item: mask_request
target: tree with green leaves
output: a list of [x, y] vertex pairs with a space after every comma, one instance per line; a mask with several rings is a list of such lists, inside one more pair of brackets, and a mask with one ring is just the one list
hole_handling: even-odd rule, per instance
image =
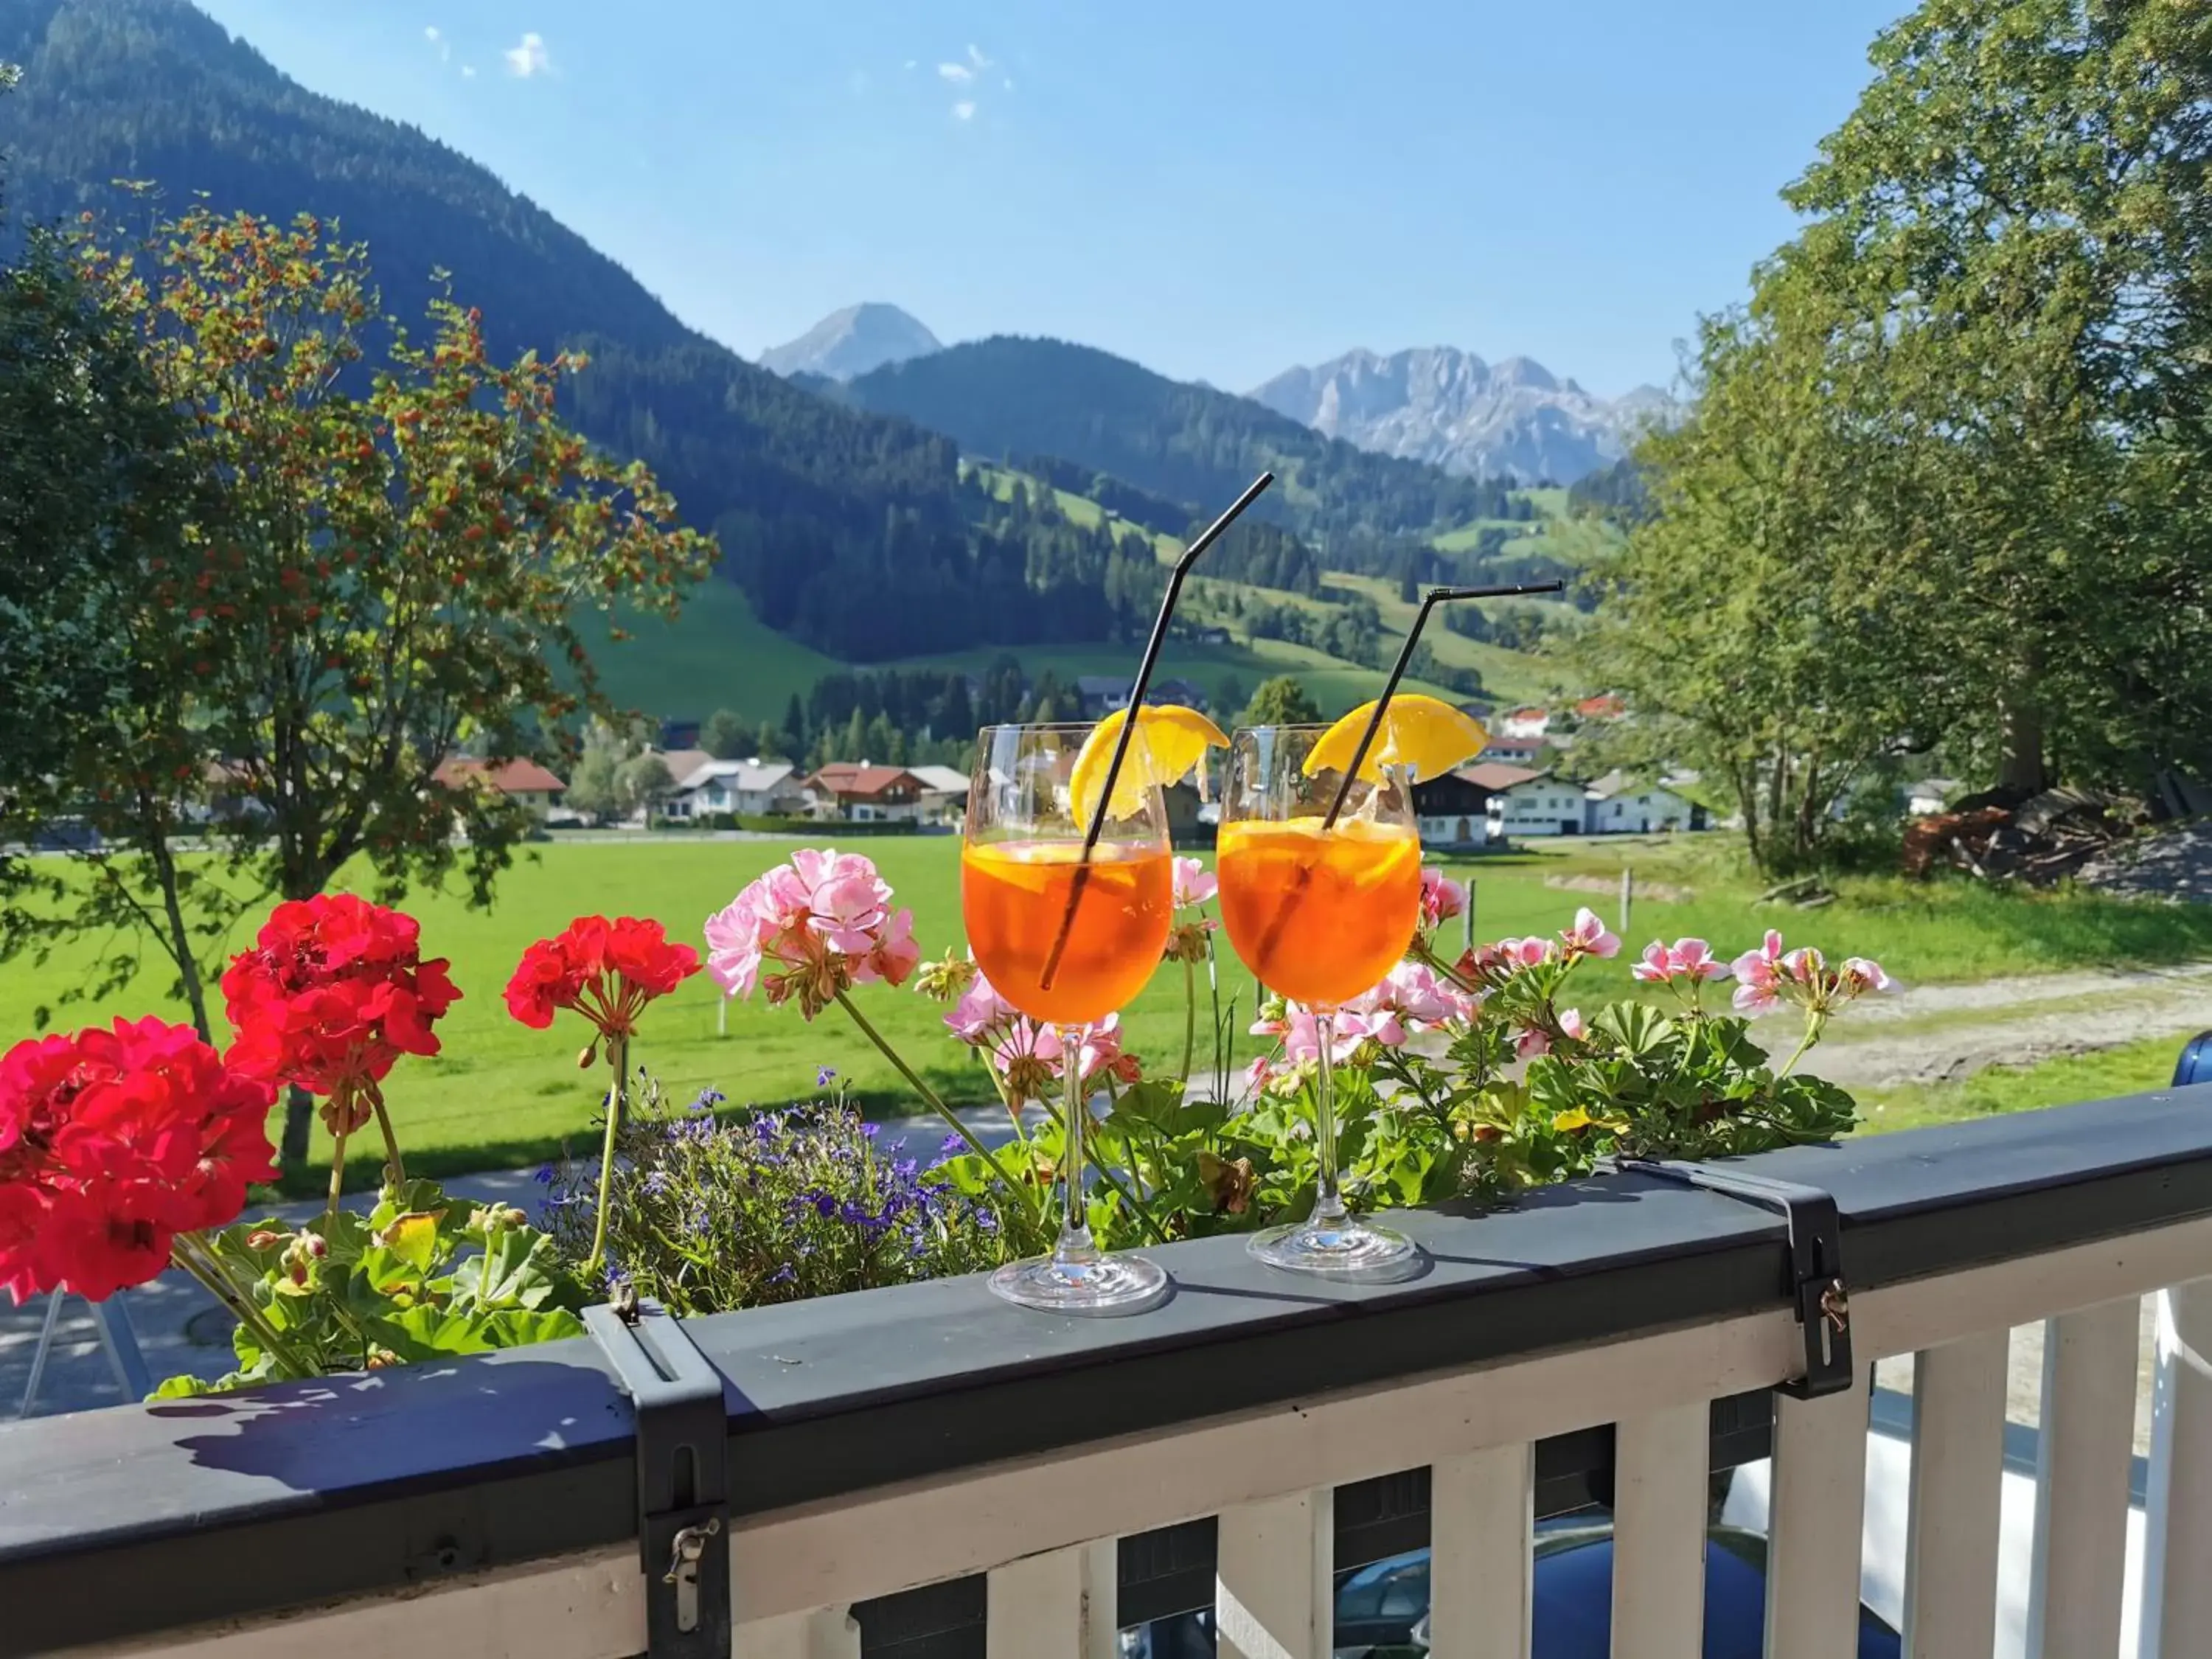
[[[1940, 696], [1960, 749], [2007, 787], [2030, 792], [2056, 775], [2137, 782], [2178, 762], [2201, 769], [2212, 748], [2203, 601], [2211, 569], [2201, 477], [2212, 455], [2212, 14], [2201, 6], [2073, 0], [1929, 0], [1875, 42], [1875, 80], [1787, 199], [1812, 222], [1762, 279], [1820, 296], [1830, 368], [1855, 374], [1879, 362], [1890, 393], [1876, 429], [1894, 451], [1893, 551], [1923, 564], [1948, 599], [1925, 620], [1945, 636]], [[2181, 654], [2145, 656], [2160, 640]]]
[[[675, 521], [674, 504], [641, 465], [622, 465], [592, 450], [556, 413], [560, 385], [585, 365], [571, 356], [492, 362], [477, 313], [438, 300], [424, 343], [395, 330], [373, 358], [366, 337], [380, 313], [362, 247], [331, 240], [305, 216], [289, 227], [197, 209], [161, 228], [148, 248], [120, 251], [87, 234], [76, 246], [79, 279], [131, 325], [149, 373], [187, 425], [183, 448], [196, 474], [222, 487], [198, 503], [177, 554], [149, 557], [137, 706], [178, 711], [167, 729], [190, 732], [197, 749], [152, 788], [93, 759], [82, 779], [94, 823], [149, 861], [165, 900], [176, 884], [160, 867], [199, 778], [221, 778], [201, 830], [226, 850], [206, 896], [213, 909], [314, 896], [356, 859], [380, 896], [459, 875], [480, 905], [529, 827], [527, 815], [493, 793], [443, 781], [437, 769], [463, 745], [494, 759], [550, 750], [564, 721], [609, 707], [577, 627], [580, 613], [617, 605], [667, 616], [709, 562], [709, 544]], [[148, 917], [180, 960], [204, 945], [180, 936], [173, 903]], [[305, 1155], [305, 1099], [287, 1117], [287, 1161]]]
[[701, 726], [700, 748], [714, 759], [727, 760], [741, 758], [753, 752], [756, 738], [756, 726], [734, 711], [724, 708], [714, 711]]
[[2212, 15], [2200, 7], [2067, 0], [1928, 0], [1875, 42], [1875, 81], [1786, 197], [1807, 226], [1759, 270], [1745, 312], [1710, 323], [1699, 340], [1698, 409], [1680, 429], [1650, 435], [1635, 458], [1643, 503], [1626, 550], [1607, 572], [1613, 618], [1592, 645], [1605, 679], [1630, 691], [1638, 723], [1620, 737], [1726, 777], [1761, 862], [1778, 866], [1816, 856], [1831, 808], [1879, 757], [1935, 750], [1943, 767], [2023, 796], [2054, 781], [2157, 790], [2212, 768]]
[[657, 806], [672, 793], [676, 784], [664, 758], [659, 754], [648, 751], [634, 756], [622, 763], [615, 775], [615, 793], [619, 809], [627, 814], [641, 816], [648, 822]]
[[1265, 679], [1258, 686], [1236, 723], [1244, 726], [1315, 724], [1322, 719], [1321, 711], [1302, 684], [1293, 676], [1283, 675]]

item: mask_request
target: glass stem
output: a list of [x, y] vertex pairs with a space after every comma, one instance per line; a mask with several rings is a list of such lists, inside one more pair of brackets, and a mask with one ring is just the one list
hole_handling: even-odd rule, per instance
[[1319, 1054], [1316, 1087], [1316, 1138], [1319, 1169], [1312, 1220], [1316, 1224], [1334, 1225], [1343, 1221], [1346, 1212], [1338, 1187], [1338, 1143], [1333, 1095], [1334, 1006], [1311, 1005]]
[[1085, 1144], [1088, 1109], [1081, 1073], [1082, 1028], [1065, 1024], [1059, 1028], [1065, 1082], [1061, 1180], [1064, 1206], [1063, 1224], [1054, 1250], [1054, 1260], [1062, 1262], [1088, 1262], [1096, 1255], [1087, 1215]]

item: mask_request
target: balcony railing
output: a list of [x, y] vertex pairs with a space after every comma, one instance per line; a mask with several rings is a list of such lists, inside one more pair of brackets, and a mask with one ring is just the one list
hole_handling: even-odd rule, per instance
[[[2115, 1654], [2124, 1623], [2139, 1299], [2168, 1286], [2142, 1554], [2141, 1653], [2168, 1659], [2212, 1644], [2212, 1091], [2185, 1090], [1769, 1155], [1736, 1166], [1832, 1193], [1841, 1213], [1855, 1381], [1811, 1401], [1766, 1393], [1805, 1368], [1780, 1218], [1727, 1197], [1629, 1173], [1539, 1193], [1498, 1213], [1407, 1215], [1432, 1265], [1422, 1279], [1381, 1287], [1296, 1283], [1250, 1261], [1237, 1238], [1162, 1249], [1180, 1288], [1164, 1308], [1127, 1321], [1054, 1320], [998, 1305], [975, 1279], [942, 1282], [692, 1321], [685, 1328], [723, 1376], [731, 1514], [725, 1532], [739, 1655], [1102, 1659], [1122, 1625], [1208, 1607], [1222, 1650], [1251, 1659], [1327, 1659], [1334, 1571], [1425, 1545], [1433, 1549], [1432, 1652], [1455, 1659], [1506, 1659], [1529, 1652], [1533, 1523], [1546, 1513], [1610, 1501], [1613, 1655], [1684, 1659], [1699, 1653], [1710, 1471], [1771, 1454], [1765, 1650], [1790, 1659], [1856, 1653], [1870, 1366], [1886, 1356], [1915, 1356], [1905, 1651], [1924, 1659], [1989, 1655], [1996, 1615], [2008, 1330], [2047, 1320], [2027, 1652], [2050, 1659]], [[0, 1427], [0, 1653], [150, 1650], [240, 1658], [456, 1654], [586, 1659], [647, 1648], [632, 1411], [600, 1349], [582, 1340], [223, 1399], [112, 1409]]]

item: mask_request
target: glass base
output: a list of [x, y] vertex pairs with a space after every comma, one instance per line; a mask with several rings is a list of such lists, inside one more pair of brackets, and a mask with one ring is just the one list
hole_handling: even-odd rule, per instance
[[1165, 1271], [1142, 1255], [1096, 1254], [1066, 1258], [1041, 1258], [1009, 1264], [996, 1270], [988, 1281], [990, 1291], [1003, 1299], [1024, 1308], [1076, 1316], [1115, 1316], [1140, 1313], [1158, 1306], [1168, 1296], [1171, 1283]]
[[1250, 1255], [1269, 1266], [1292, 1272], [1350, 1279], [1387, 1280], [1412, 1276], [1421, 1266], [1418, 1248], [1406, 1237], [1347, 1216], [1331, 1221], [1313, 1220], [1271, 1229], [1252, 1236], [1248, 1247]]

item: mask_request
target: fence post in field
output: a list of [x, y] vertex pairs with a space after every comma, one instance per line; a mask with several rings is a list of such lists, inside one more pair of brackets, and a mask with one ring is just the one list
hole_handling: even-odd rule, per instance
[[1630, 931], [1632, 896], [1632, 869], [1625, 865], [1620, 876], [1619, 909], [1620, 919], [1619, 932], [1625, 940]]
[[1471, 871], [1466, 884], [1466, 897], [1462, 913], [1462, 953], [1472, 950], [1474, 939], [1476, 878]]

